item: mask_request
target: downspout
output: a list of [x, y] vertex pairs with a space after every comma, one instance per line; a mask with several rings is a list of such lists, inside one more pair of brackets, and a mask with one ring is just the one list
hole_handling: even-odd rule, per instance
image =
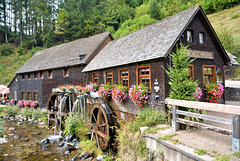
[[[223, 76], [223, 85], [225, 89], [225, 71], [226, 72], [227, 72], [231, 71], [232, 67], [232, 65], [228, 62], [227, 66], [229, 66], [229, 69], [225, 70], [224, 69]], [[226, 103], [225, 91], [224, 89], [223, 100], [223, 104], [227, 104]]]

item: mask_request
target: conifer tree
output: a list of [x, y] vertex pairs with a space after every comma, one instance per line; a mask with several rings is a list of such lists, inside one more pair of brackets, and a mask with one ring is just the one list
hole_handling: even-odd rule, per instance
[[168, 70], [165, 70], [169, 78], [169, 85], [171, 85], [171, 89], [172, 88], [169, 95], [169, 98], [175, 99], [186, 100], [194, 100], [193, 96], [192, 95], [196, 90], [198, 83], [190, 78], [189, 77], [189, 72], [188, 67], [194, 60], [195, 59], [190, 59], [189, 55], [189, 51], [187, 47], [182, 44], [180, 44], [180, 48], [177, 48], [176, 52], [171, 53], [170, 57], [171, 55], [172, 66], [168, 66]]

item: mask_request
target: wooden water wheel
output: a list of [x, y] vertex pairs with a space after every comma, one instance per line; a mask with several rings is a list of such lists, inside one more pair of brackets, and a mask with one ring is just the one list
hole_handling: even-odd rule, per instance
[[52, 92], [48, 99], [47, 104], [47, 110], [54, 112], [52, 111], [58, 111], [58, 107], [60, 103], [61, 99], [61, 97], [62, 96], [58, 95], [58, 93], [54, 92], [53, 94]]
[[92, 134], [91, 139], [92, 139], [96, 140], [98, 147], [102, 149], [103, 150], [107, 148], [111, 139], [113, 135], [113, 128], [110, 127], [113, 126], [113, 121], [112, 112], [110, 108], [107, 105], [103, 104], [94, 104], [90, 115], [90, 121]]

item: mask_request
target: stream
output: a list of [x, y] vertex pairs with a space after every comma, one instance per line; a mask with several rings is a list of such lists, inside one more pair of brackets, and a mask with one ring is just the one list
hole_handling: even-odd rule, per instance
[[[77, 160], [73, 158], [78, 154], [77, 150], [71, 152], [67, 151], [65, 146], [59, 147], [61, 140], [59, 139], [59, 135], [54, 134], [54, 131], [45, 129], [45, 125], [40, 125], [37, 123], [20, 122], [6, 119], [7, 120], [3, 120], [6, 133], [4, 137], [8, 141], [1, 144], [1, 154], [0, 158], [5, 161], [22, 161], [20, 160], [28, 161], [42, 161], [73, 160]], [[51, 138], [50, 143], [43, 144], [42, 140], [46, 138]], [[2, 138], [0, 138], [0, 142], [4, 142]]]

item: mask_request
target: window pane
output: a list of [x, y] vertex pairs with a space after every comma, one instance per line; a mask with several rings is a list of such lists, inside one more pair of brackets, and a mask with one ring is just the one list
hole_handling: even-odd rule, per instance
[[146, 74], [149, 74], [149, 69], [146, 69]]
[[192, 32], [191, 31], [187, 31], [187, 40], [188, 42], [192, 42]]
[[141, 69], [141, 75], [145, 75], [146, 72], [145, 69]]
[[126, 71], [125, 74], [125, 76], [128, 76], [128, 71]]
[[112, 73], [110, 71], [108, 74], [107, 72], [107, 77], [112, 77]]
[[203, 44], [204, 40], [203, 39], [203, 33], [199, 33], [199, 43], [202, 44]]

